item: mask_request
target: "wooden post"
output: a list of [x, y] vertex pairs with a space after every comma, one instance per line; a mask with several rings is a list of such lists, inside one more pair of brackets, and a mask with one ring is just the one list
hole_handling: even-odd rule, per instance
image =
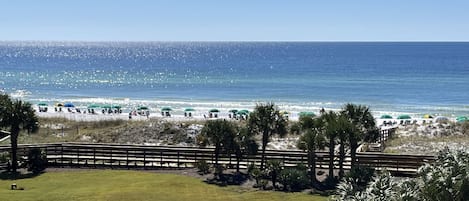
[[61, 164], [63, 169], [64, 165], [63, 167], [64, 160], [63, 157], [63, 144], [61, 144]]
[[113, 152], [112, 154], [112, 147], [110, 150], [110, 160], [109, 162], [112, 170], [113, 167], [113, 161], [112, 156]]
[[93, 163], [95, 169], [96, 167], [96, 149], [97, 148], [93, 147]]
[[145, 170], [146, 166], [146, 152], [147, 151], [143, 150], [143, 154], [144, 158], [143, 163], [143, 167]]
[[162, 169], [163, 165], [163, 155], [161, 150], [160, 152], [160, 166]]
[[180, 167], [179, 160], [180, 154], [179, 149], [177, 152], [177, 164], [178, 170]]
[[77, 157], [77, 166], [79, 169], [80, 165], [80, 155], [79, 151], [80, 153], [80, 148], [76, 148], [77, 155], [76, 153]]
[[129, 167], [129, 152], [127, 148], [126, 153], [126, 165], [127, 169], [131, 169]]

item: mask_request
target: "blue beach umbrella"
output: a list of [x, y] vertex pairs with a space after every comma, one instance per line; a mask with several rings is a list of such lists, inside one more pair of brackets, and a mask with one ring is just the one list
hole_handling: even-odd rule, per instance
[[75, 105], [71, 103], [66, 103], [65, 102], [64, 107], [75, 107]]

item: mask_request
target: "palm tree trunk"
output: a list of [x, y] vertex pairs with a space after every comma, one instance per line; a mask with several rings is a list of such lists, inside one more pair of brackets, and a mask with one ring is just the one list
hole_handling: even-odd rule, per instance
[[266, 131], [263, 132], [262, 146], [262, 150], [261, 163], [261, 168], [259, 169], [264, 170], [265, 154], [266, 147], [268, 142], [268, 132]]
[[351, 168], [354, 168], [355, 167], [356, 159], [356, 150], [358, 147], [358, 143], [356, 141], [352, 140], [350, 143], [351, 150], [350, 154], [351, 152]]
[[312, 150], [311, 153], [311, 185], [313, 186], [315, 185], [317, 181], [316, 176], [316, 155], [315, 150]]
[[215, 148], [215, 154], [214, 152], [215, 156], [215, 165], [217, 166], [218, 165], [219, 153], [219, 146], [221, 145], [217, 144]]
[[239, 173], [240, 171], [240, 162], [242, 158], [242, 154], [240, 150], [237, 150], [236, 153], [236, 161], [237, 159], [236, 164], [236, 172]]
[[15, 173], [16, 173], [18, 168], [17, 157], [17, 147], [18, 143], [17, 140], [19, 132], [19, 126], [12, 126], [10, 134], [11, 146], [11, 152], [12, 172]]
[[334, 147], [335, 147], [334, 138], [330, 138], [329, 141], [329, 158], [330, 156], [329, 163], [329, 177], [333, 178], [334, 176]]
[[343, 162], [344, 164], [345, 156], [345, 140], [341, 139], [340, 142], [339, 160], [339, 178], [342, 179], [344, 175]]

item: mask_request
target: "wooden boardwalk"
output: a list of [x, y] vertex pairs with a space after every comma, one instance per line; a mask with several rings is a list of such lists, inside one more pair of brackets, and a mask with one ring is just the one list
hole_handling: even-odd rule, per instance
[[[24, 158], [26, 157], [29, 149], [36, 148], [40, 148], [45, 152], [48, 161], [49, 167], [71, 167], [78, 168], [82, 167], [93, 168], [139, 169], [188, 168], [194, 167], [198, 161], [205, 160], [209, 164], [214, 163], [214, 148], [208, 148], [187, 147], [169, 146], [155, 146], [108, 144], [85, 143], [53, 143], [49, 144], [26, 144], [18, 146], [18, 155]], [[410, 175], [415, 174], [418, 168], [425, 163], [430, 163], [435, 160], [433, 156], [392, 154], [362, 152], [357, 154], [357, 164], [367, 166], [380, 170], [386, 169], [397, 175]], [[266, 150], [266, 158], [269, 160], [276, 159], [282, 161], [283, 166], [295, 166], [299, 164], [307, 165], [307, 153], [299, 150]], [[236, 164], [236, 155], [220, 154], [219, 163], [224, 165], [228, 168], [235, 168]], [[317, 168], [328, 169], [329, 157], [327, 152], [317, 152]], [[261, 155], [257, 155], [246, 157], [240, 162], [241, 168], [247, 168], [248, 164], [260, 165]], [[350, 157], [346, 157], [344, 164], [344, 169], [350, 169]], [[0, 152], [10, 151], [10, 146], [0, 146]], [[337, 156], [334, 160], [334, 169], [339, 167]]]

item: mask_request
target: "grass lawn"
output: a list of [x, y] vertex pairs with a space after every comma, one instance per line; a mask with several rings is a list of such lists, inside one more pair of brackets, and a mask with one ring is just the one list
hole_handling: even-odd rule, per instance
[[[267, 201], [284, 200], [293, 200], [297, 201], [306, 200], [313, 201], [318, 200], [326, 200], [326, 197], [314, 196], [303, 193], [290, 193], [259, 191], [255, 191], [241, 188], [236, 186], [226, 187], [220, 187], [213, 185], [206, 184], [199, 179], [186, 176], [170, 174], [160, 174], [147, 172], [108, 170], [86, 170], [83, 171], [50, 172], [31, 178], [16, 180], [0, 180], [0, 200], [5, 201], [13, 201], [42, 200], [46, 201], [65, 200], [107, 200], [111, 201], [150, 200], [193, 201], [204, 200], [230, 200], [234, 201], [239, 200]], [[19, 187], [25, 188], [25, 190], [9, 190], [11, 184], [16, 182]]]

